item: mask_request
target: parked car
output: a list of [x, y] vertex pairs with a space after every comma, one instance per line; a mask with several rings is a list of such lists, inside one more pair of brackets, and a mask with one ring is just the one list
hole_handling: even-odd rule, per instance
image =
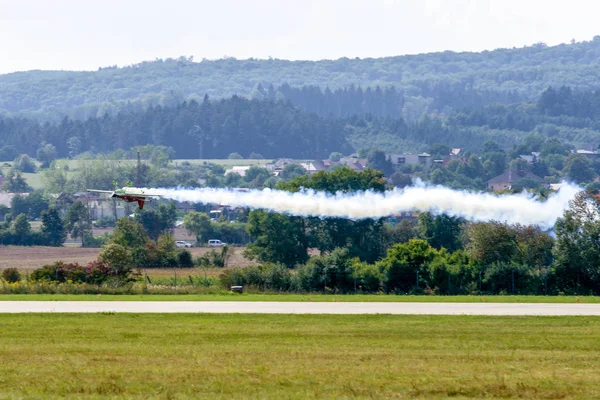
[[225, 246], [228, 244], [218, 240], [214, 239], [210, 239], [208, 243], [210, 247], [218, 247]]
[[175, 243], [177, 248], [191, 248], [192, 246], [193, 245], [188, 242], [182, 241], [176, 241]]

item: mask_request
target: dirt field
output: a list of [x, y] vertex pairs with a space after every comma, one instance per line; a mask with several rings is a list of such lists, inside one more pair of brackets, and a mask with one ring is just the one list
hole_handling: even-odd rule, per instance
[[[189, 235], [184, 228], [179, 227], [173, 229], [173, 238], [176, 240], [182, 240], [187, 241], [191, 243], [195, 243], [196, 239], [193, 235]], [[99, 228], [93, 227], [93, 236], [95, 237], [103, 235], [105, 233], [112, 233], [114, 229], [113, 227], [105, 228]]]
[[[96, 248], [65, 247], [19, 246], [0, 246], [0, 269], [15, 267], [21, 270], [32, 270], [59, 260], [68, 263], [74, 263], [85, 264], [96, 259], [100, 250]], [[242, 255], [244, 248], [234, 248], [234, 253], [230, 261], [229, 267], [245, 267], [254, 263], [245, 259]], [[191, 253], [195, 257], [210, 251], [210, 248], [190, 248]]]

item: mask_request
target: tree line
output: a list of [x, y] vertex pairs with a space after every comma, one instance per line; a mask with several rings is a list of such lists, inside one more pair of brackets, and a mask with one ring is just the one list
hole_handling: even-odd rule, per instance
[[444, 143], [452, 147], [465, 147], [473, 151], [479, 151], [488, 140], [495, 140], [503, 149], [519, 145], [527, 134], [539, 134], [546, 138], [555, 138], [578, 147], [597, 148], [600, 143], [600, 123], [597, 116], [600, 102], [597, 91], [574, 91], [571, 87], [547, 88], [536, 101], [511, 104], [497, 103], [452, 111], [446, 114], [420, 114], [415, 122], [398, 116], [397, 111], [403, 101], [400, 93], [391, 88], [362, 91], [361, 87], [325, 93], [315, 87], [298, 90], [287, 87], [288, 101], [274, 100], [267, 88], [263, 99], [248, 100], [237, 96], [227, 99], [184, 102], [173, 107], [152, 107], [145, 111], [107, 115], [82, 121], [65, 118], [59, 123], [39, 123], [35, 120], [20, 118], [0, 118], [0, 161], [11, 161], [23, 153], [38, 158], [46, 167], [53, 158], [78, 157], [82, 154], [110, 153], [118, 149], [125, 151], [137, 146], [165, 146], [173, 149], [172, 158], [226, 158], [234, 152], [246, 157], [270, 158], [285, 157], [304, 159], [327, 158], [332, 151], [347, 154], [366, 148], [376, 148], [399, 152], [421, 152], [436, 143]]

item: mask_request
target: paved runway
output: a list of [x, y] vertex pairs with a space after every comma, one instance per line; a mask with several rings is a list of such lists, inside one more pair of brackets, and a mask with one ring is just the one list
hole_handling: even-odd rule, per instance
[[530, 304], [520, 303], [409, 303], [339, 302], [239, 302], [235, 301], [217, 302], [166, 301], [160, 302], [145, 301], [141, 302], [135, 301], [0, 301], [0, 313], [94, 313], [105, 312], [128, 313], [219, 313], [292, 314], [375, 314], [418, 315], [496, 315], [521, 316], [525, 315], [556, 316], [578, 315], [585, 316], [600, 316], [600, 304]]

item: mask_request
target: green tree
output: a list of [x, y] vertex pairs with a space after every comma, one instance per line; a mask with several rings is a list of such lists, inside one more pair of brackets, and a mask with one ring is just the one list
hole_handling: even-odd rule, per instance
[[160, 256], [160, 265], [167, 267], [178, 267], [178, 253], [173, 236], [169, 233], [164, 233], [159, 236], [157, 240], [157, 244]]
[[287, 181], [291, 180], [299, 176], [306, 175], [306, 171], [301, 165], [294, 163], [290, 163], [286, 165], [285, 166], [280, 175], [281, 178]]
[[329, 161], [336, 162], [337, 162], [341, 159], [343, 155], [341, 153], [337, 152], [331, 152], [329, 156]]
[[71, 234], [72, 237], [81, 239], [83, 248], [85, 247], [87, 238], [92, 236], [92, 227], [88, 210], [84, 203], [80, 200], [76, 200], [67, 210], [64, 219], [65, 228], [67, 232]]
[[43, 211], [49, 208], [49, 203], [43, 191], [39, 190], [34, 190], [36, 191], [31, 192], [28, 196], [24, 198], [24, 201], [27, 206], [27, 213], [29, 217], [33, 219], [40, 218]]
[[112, 243], [122, 246], [127, 249], [143, 248], [149, 240], [148, 234], [141, 223], [135, 220], [127, 218], [120, 218], [117, 222], [113, 232]]
[[38, 149], [36, 153], [37, 160], [41, 163], [41, 168], [48, 168], [52, 162], [56, 159], [57, 155], [57, 151], [55, 146], [51, 144], [42, 143], [42, 145]]
[[171, 202], [167, 205], [161, 204], [156, 211], [148, 209], [139, 210], [135, 216], [136, 221], [140, 222], [152, 240], [157, 240], [161, 234], [174, 228], [177, 217], [175, 204]]
[[29, 212], [29, 204], [28, 204], [26, 196], [17, 193], [13, 196], [11, 200], [11, 204], [10, 208], [13, 215], [26, 214], [30, 213]]
[[12, 223], [11, 228], [12, 233], [15, 237], [17, 243], [23, 245], [32, 244], [29, 243], [31, 232], [31, 227], [26, 214], [21, 213], [17, 216]]
[[19, 171], [12, 168], [6, 173], [5, 180], [3, 186], [3, 190], [8, 192], [17, 193], [24, 193], [32, 191], [32, 189], [26, 182]]
[[515, 231], [517, 240], [518, 250], [516, 261], [519, 264], [528, 266], [541, 268], [548, 267], [553, 263], [552, 251], [554, 244], [554, 240], [548, 233], [543, 231], [537, 226], [525, 226], [517, 224], [512, 227]]
[[438, 250], [444, 248], [451, 252], [455, 251], [463, 247], [461, 239], [462, 227], [465, 221], [462, 218], [449, 216], [445, 214], [435, 216], [430, 213], [422, 213], [419, 217], [418, 225], [421, 238], [427, 241], [430, 245]]
[[483, 223], [474, 223], [467, 225], [466, 233], [468, 242], [466, 248], [471, 259], [483, 266], [490, 265], [497, 262], [504, 263], [510, 263], [515, 257], [518, 250], [518, 246], [516, 232], [507, 224], [494, 221]]
[[555, 259], [554, 272], [559, 288], [578, 293], [589, 293], [600, 294], [600, 247], [597, 242], [600, 237], [600, 208], [595, 198], [584, 192], [580, 192], [570, 204], [569, 208], [564, 213], [563, 217], [558, 219], [556, 225], [556, 243], [553, 251]]
[[299, 264], [303, 264], [308, 258], [308, 238], [306, 234], [304, 220], [298, 217], [292, 217], [284, 215], [271, 213], [261, 210], [255, 210], [250, 213], [247, 228], [248, 233], [251, 237], [256, 238], [254, 242], [248, 244], [245, 253], [249, 258], [258, 260], [264, 262], [270, 262], [283, 264], [289, 267], [293, 267]]
[[[380, 258], [385, 252], [385, 244], [383, 238], [383, 220], [372, 220], [368, 219], [355, 221], [343, 218], [307, 218], [293, 221], [302, 221], [302, 231], [309, 232], [309, 238], [311, 245], [317, 248], [322, 252], [330, 252], [337, 248], [348, 248], [352, 257], [358, 257], [362, 260], [372, 262]], [[303, 175], [289, 182], [280, 183], [280, 189], [296, 192], [302, 188], [323, 191], [330, 193], [364, 191], [370, 190], [380, 192], [385, 190], [385, 179], [382, 172], [369, 168], [359, 172], [347, 167], [341, 167], [329, 172], [320, 171], [312, 175]]]
[[121, 274], [126, 274], [131, 270], [132, 256], [126, 247], [115, 243], [111, 243], [104, 246], [99, 254], [98, 259], [99, 262], [108, 266]]
[[400, 172], [394, 172], [390, 177], [390, 181], [391, 183], [394, 187], [403, 188], [412, 184], [412, 179], [410, 175], [408, 174], [404, 174]]
[[48, 210], [43, 211], [41, 215], [42, 224], [41, 231], [46, 237], [49, 245], [52, 246], [62, 246], [66, 238], [67, 234], [65, 230], [63, 222], [57, 210], [53, 208]]
[[15, 159], [13, 167], [17, 170], [21, 172], [28, 173], [34, 173], [36, 168], [34, 163], [27, 154], [21, 154]]
[[421, 280], [426, 278], [424, 273], [427, 269], [427, 265], [434, 260], [438, 253], [426, 241], [417, 239], [411, 239], [406, 243], [396, 244], [389, 249], [386, 256], [381, 261], [377, 263], [384, 276], [384, 283], [388, 291], [400, 290], [404, 292], [408, 292], [414, 288], [420, 285]]
[[386, 158], [385, 152], [378, 150], [374, 150], [369, 153], [367, 159], [367, 164], [369, 168], [372, 168], [383, 172], [385, 176], [390, 176], [394, 172], [392, 164], [390, 160]]
[[261, 187], [267, 179], [268, 179], [272, 176], [270, 172], [265, 168], [257, 166], [252, 166], [245, 172], [244, 180], [249, 183], [251, 187]]
[[565, 161], [563, 171], [564, 176], [578, 183], [587, 183], [592, 181], [596, 175], [591, 165], [591, 162], [584, 156], [576, 154], [570, 154]]
[[214, 231], [209, 217], [206, 213], [196, 212], [189, 212], [184, 216], [183, 220], [184, 226], [188, 233], [195, 235], [198, 243], [207, 243], [209, 239], [211, 239]]

